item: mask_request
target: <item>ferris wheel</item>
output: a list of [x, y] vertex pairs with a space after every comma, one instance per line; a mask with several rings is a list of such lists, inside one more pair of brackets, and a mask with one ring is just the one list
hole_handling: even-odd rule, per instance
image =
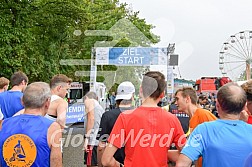
[[247, 80], [251, 78], [251, 73], [252, 53], [252, 31], [243, 31], [231, 36], [226, 42], [225, 41], [221, 49], [219, 57], [219, 68], [221, 71], [223, 76], [227, 76], [231, 78], [233, 81], [242, 80], [246, 79]]

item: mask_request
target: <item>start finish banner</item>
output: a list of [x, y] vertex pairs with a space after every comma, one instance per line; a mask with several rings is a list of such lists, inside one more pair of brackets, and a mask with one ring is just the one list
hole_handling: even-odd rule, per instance
[[95, 49], [95, 65], [106, 65], [127, 66], [149, 66], [150, 70], [163, 72], [162, 73], [165, 75], [167, 83], [167, 93], [173, 93], [174, 82], [173, 79], [173, 71], [172, 67], [169, 66], [167, 48], [147, 47], [98, 47], [96, 48]]
[[127, 66], [140, 66], [161, 65], [167, 65], [167, 48], [156, 48], [148, 47], [150, 48], [134, 47], [100, 47], [96, 48], [96, 57], [95, 62], [96, 60], [96, 65], [108, 65]]

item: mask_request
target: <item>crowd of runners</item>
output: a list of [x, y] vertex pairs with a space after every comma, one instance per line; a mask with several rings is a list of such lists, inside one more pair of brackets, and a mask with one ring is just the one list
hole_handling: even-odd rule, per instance
[[[184, 87], [175, 91], [173, 100], [169, 103], [163, 103], [167, 83], [163, 74], [156, 71], [149, 71], [143, 75], [143, 80], [138, 92], [135, 91], [135, 86], [129, 81], [125, 81], [119, 84], [117, 91], [112, 94], [112, 106], [107, 112], [99, 103], [95, 92], [90, 91], [82, 98], [85, 106], [85, 113], [83, 137], [84, 162], [88, 167], [97, 166], [122, 167], [165, 167], [169, 166], [186, 167], [194, 166], [199, 167], [211, 167], [215, 166], [226, 167], [252, 167], [252, 118], [252, 79], [240, 86], [232, 82], [220, 87], [217, 93], [201, 94], [197, 95], [196, 91], [191, 87]], [[68, 104], [64, 99], [69, 90], [72, 79], [62, 74], [54, 75], [49, 83], [41, 82], [28, 83], [28, 77], [23, 72], [17, 71], [8, 79], [4, 77], [0, 77], [0, 166], [4, 167], [11, 166], [45, 166], [58, 167], [62, 166], [62, 133], [65, 127]], [[141, 106], [134, 106], [135, 94], [139, 94], [141, 101]]]

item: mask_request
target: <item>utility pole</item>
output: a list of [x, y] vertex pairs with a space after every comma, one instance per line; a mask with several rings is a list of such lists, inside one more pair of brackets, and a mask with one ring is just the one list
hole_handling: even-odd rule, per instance
[[95, 61], [96, 57], [95, 48], [92, 48], [91, 55], [91, 60], [90, 75], [90, 91], [92, 91], [96, 92], [96, 88], [95, 86], [96, 82], [97, 70], [96, 61], [95, 63], [96, 59]]
[[[178, 55], [174, 55], [175, 47], [175, 43], [172, 43], [168, 45], [167, 50], [167, 97], [171, 96], [173, 94], [174, 88], [174, 82], [173, 67], [177, 65], [178, 65], [178, 61], [177, 63], [176, 60], [178, 60]], [[174, 56], [175, 57], [175, 63], [174, 60]], [[172, 60], [171, 58], [172, 56]]]

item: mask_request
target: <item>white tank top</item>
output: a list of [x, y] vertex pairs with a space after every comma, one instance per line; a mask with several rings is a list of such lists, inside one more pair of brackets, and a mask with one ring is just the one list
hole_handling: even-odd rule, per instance
[[51, 98], [51, 102], [52, 102], [58, 99], [62, 99], [60, 96], [56, 95], [52, 95]]
[[[43, 117], [50, 119], [48, 120], [56, 121], [57, 120], [57, 116], [55, 117], [54, 117], [50, 115], [47, 114]], [[62, 99], [60, 96], [56, 95], [52, 95], [51, 98], [51, 102], [52, 102], [58, 99]]]

